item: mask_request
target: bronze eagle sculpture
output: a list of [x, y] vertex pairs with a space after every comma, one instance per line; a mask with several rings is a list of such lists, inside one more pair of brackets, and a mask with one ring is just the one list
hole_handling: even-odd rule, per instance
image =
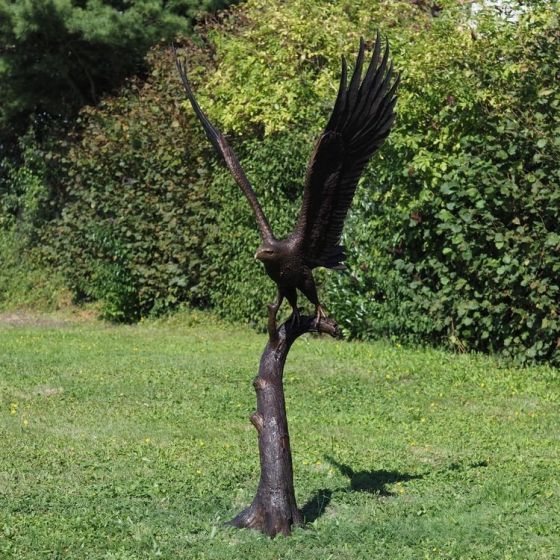
[[255, 255], [263, 263], [268, 274], [277, 285], [278, 293], [274, 307], [276, 312], [286, 297], [293, 310], [291, 320], [298, 323], [297, 290], [301, 291], [316, 307], [316, 322], [327, 316], [318, 298], [312, 270], [317, 267], [344, 269], [345, 249], [340, 243], [344, 223], [360, 177], [367, 163], [388, 135], [395, 118], [394, 110], [399, 77], [393, 78], [393, 66], [389, 59], [389, 46], [387, 42], [382, 50], [380, 37], [378, 32], [370, 63], [362, 80], [365, 46], [362, 38], [352, 77], [347, 85], [347, 62], [342, 56], [342, 70], [337, 97], [328, 123], [316, 142], [307, 169], [302, 204], [295, 228], [286, 239], [276, 239], [253, 190], [235, 154], [224, 136], [208, 119], [196, 101], [187, 76], [185, 65], [181, 63], [173, 46], [175, 61], [185, 92], [210, 142], [222, 158], [247, 198], [254, 212], [262, 242]]

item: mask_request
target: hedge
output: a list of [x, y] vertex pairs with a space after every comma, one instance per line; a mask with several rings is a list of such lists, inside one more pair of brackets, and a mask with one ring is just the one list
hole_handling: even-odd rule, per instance
[[[399, 341], [447, 344], [457, 349], [502, 352], [522, 362], [544, 360], [559, 365], [560, 321], [558, 316], [560, 252], [559, 219], [560, 209], [560, 92], [558, 86], [558, 2], [505, 2], [477, 11], [460, 2], [441, 2], [439, 11], [404, 1], [347, 1], [328, 3], [311, 0], [269, 1], [250, 0], [200, 29], [201, 43], [187, 46], [192, 80], [203, 108], [232, 141], [278, 235], [289, 231], [296, 218], [308, 154], [330, 111], [338, 82], [340, 53], [354, 57], [360, 35], [371, 41], [379, 27], [389, 37], [396, 67], [402, 74], [397, 123], [388, 141], [373, 160], [361, 182], [344, 237], [349, 250], [349, 273], [318, 272], [325, 304], [351, 337], [390, 337]], [[51, 231], [51, 248], [78, 294], [109, 301], [108, 316], [130, 320], [186, 302], [215, 308], [222, 316], [262, 324], [263, 306], [275, 289], [251, 257], [258, 241], [251, 213], [236, 185], [216, 161], [188, 107], [178, 107], [182, 96], [166, 48], [152, 52], [153, 74], [143, 86], [133, 85], [98, 108], [83, 113], [70, 148], [63, 156], [65, 197], [63, 216]]]

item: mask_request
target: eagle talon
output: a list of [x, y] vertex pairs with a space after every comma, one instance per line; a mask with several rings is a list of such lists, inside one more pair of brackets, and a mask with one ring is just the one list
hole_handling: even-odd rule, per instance
[[300, 319], [301, 317], [298, 309], [294, 308], [291, 315], [289, 319], [291, 328], [295, 328], [299, 327], [300, 323]]
[[325, 311], [321, 305], [317, 305], [316, 310], [315, 322], [318, 327], [320, 323], [322, 318], [327, 318], [327, 315]]

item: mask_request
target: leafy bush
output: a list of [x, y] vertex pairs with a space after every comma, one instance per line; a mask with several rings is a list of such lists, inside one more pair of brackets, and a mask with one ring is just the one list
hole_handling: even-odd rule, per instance
[[45, 267], [38, 255], [29, 249], [27, 237], [12, 229], [0, 229], [0, 311], [12, 311], [17, 309], [28, 308], [36, 310], [51, 311], [67, 305], [71, 299], [71, 295], [65, 286], [65, 282], [61, 273], [53, 268]]
[[160, 57], [153, 61], [150, 79], [142, 85], [135, 81], [118, 97], [106, 99], [98, 108], [88, 108], [81, 113], [77, 130], [68, 150], [62, 149], [50, 155], [64, 170], [64, 178], [60, 186], [64, 199], [62, 216], [46, 229], [44, 237], [48, 259], [62, 269], [78, 299], [102, 299], [105, 317], [129, 321], [151, 312], [162, 311], [183, 301], [204, 306], [207, 302], [199, 287], [206, 231], [211, 225], [212, 210], [208, 203], [203, 177], [206, 171], [199, 146], [204, 146], [199, 136], [191, 133], [180, 107], [181, 98], [176, 77], [167, 57]]
[[[361, 280], [354, 287], [345, 279], [337, 279], [335, 311], [343, 314], [351, 288], [354, 312], [345, 323], [350, 332], [359, 336], [378, 336], [383, 333], [414, 340], [447, 340], [458, 348], [503, 352], [520, 360], [546, 359], [559, 364], [560, 320], [557, 309], [560, 298], [560, 239], [557, 226], [560, 215], [560, 116], [560, 92], [555, 85], [559, 52], [557, 11], [537, 9], [518, 14], [514, 23], [489, 11], [478, 14], [475, 40], [446, 39], [447, 45], [423, 46], [407, 56], [433, 76], [442, 71], [454, 79], [446, 84], [430, 81], [427, 75], [408, 69], [401, 95], [400, 122], [385, 153], [386, 160], [375, 165], [375, 180], [389, 186], [376, 192], [369, 202], [362, 200], [359, 219], [369, 227], [354, 224], [351, 232], [364, 242], [353, 245], [352, 262], [367, 269], [354, 274]], [[440, 52], [449, 53], [450, 59], [440, 56], [440, 69], [429, 66]], [[367, 240], [375, 240], [376, 247], [368, 256]], [[418, 130], [419, 121], [428, 124]]]
[[31, 129], [19, 139], [19, 149], [22, 156], [20, 165], [16, 165], [7, 159], [0, 161], [2, 168], [0, 175], [0, 230], [17, 230], [19, 237], [26, 238], [27, 244], [31, 244], [35, 239], [38, 228], [48, 217], [50, 195], [46, 177], [48, 172], [43, 150], [37, 145], [33, 129]]
[[[451, 344], [458, 349], [502, 351], [522, 361], [547, 359], [559, 364], [558, 274], [560, 245], [556, 226], [559, 216], [559, 133], [557, 69], [558, 52], [558, 2], [506, 2], [476, 12], [460, 1], [438, 2], [439, 9], [429, 3], [349, 1], [327, 3], [308, 0], [273, 2], [250, 0], [203, 30], [204, 50], [188, 46], [190, 74], [202, 106], [224, 132], [228, 133], [278, 236], [288, 233], [296, 220], [306, 163], [313, 141], [328, 117], [338, 84], [340, 53], [353, 59], [360, 35], [371, 39], [379, 27], [389, 36], [396, 66], [402, 73], [397, 126], [364, 175], [346, 230], [350, 272], [343, 274], [318, 272], [323, 299], [350, 336], [367, 338], [389, 336], [397, 340]], [[121, 97], [107, 100], [98, 110], [85, 110], [74, 144], [60, 162], [66, 170], [67, 203], [48, 244], [79, 294], [106, 300], [108, 316], [129, 319], [183, 302], [212, 307], [228, 318], [261, 322], [263, 304], [273, 296], [275, 287], [252, 258], [258, 239], [250, 209], [231, 177], [218, 165], [190, 110], [179, 111], [181, 94], [166, 51], [153, 52], [153, 74], [142, 88], [133, 83]], [[212, 50], [212, 62], [201, 54]]]
[[45, 153], [37, 144], [33, 130], [31, 130], [19, 139], [19, 146], [22, 156], [22, 163], [18, 166], [11, 163], [7, 158], [2, 161], [3, 171], [0, 175], [0, 310], [7, 311], [23, 308], [32, 308], [40, 310], [53, 310], [69, 302], [70, 297], [62, 275], [59, 271], [43, 263], [40, 252], [36, 247], [40, 239], [40, 232], [46, 220], [52, 217], [52, 211], [50, 190], [48, 185], [49, 167], [44, 157]]
[[[127, 75], [142, 73], [148, 68], [144, 56], [151, 45], [191, 30], [191, 22], [204, 10], [215, 10], [227, 4], [228, 0], [180, 0], [170, 3], [159, 0], [144, 0], [133, 2], [54, 0], [0, 0], [0, 181], [0, 229], [6, 233], [2, 239], [2, 251], [22, 253], [22, 260], [38, 266], [30, 249], [38, 240], [41, 227], [60, 210], [66, 199], [60, 184], [68, 185], [76, 174], [58, 157], [67, 150], [67, 140], [57, 141], [65, 134], [79, 108], [85, 104], [96, 104], [103, 94], [119, 86]], [[136, 302], [137, 282], [128, 270], [129, 265], [113, 262], [109, 265], [97, 263], [85, 290], [91, 296], [97, 298], [104, 294], [106, 301], [114, 302], [110, 316], [118, 317], [129, 314], [139, 317]], [[8, 278], [19, 278], [21, 266], [11, 271], [7, 268], [16, 262], [7, 257], [2, 265]], [[59, 248], [58, 242], [47, 239], [47, 246]], [[74, 251], [68, 254], [75, 254], [80, 244], [75, 238]], [[104, 287], [112, 283], [111, 297]]]
[[[293, 180], [303, 183], [304, 163], [311, 145], [307, 131], [317, 132], [328, 115], [337, 84], [337, 54], [355, 49], [358, 36], [373, 37], [378, 26], [390, 36], [396, 65], [403, 74], [397, 126], [366, 175], [347, 228], [346, 243], [350, 250], [350, 275], [327, 274], [323, 293], [331, 310], [352, 337], [391, 336], [400, 340], [449, 343], [459, 349], [502, 351], [522, 361], [537, 359], [559, 360], [560, 320], [558, 316], [560, 249], [557, 227], [560, 205], [558, 86], [558, 4], [505, 2], [478, 12], [447, 2], [436, 19], [404, 2], [353, 2], [332, 4], [295, 0], [287, 4], [252, 1], [243, 6], [243, 26], [235, 18], [210, 36], [216, 46], [217, 70], [205, 77], [208, 96], [202, 101], [214, 120], [240, 137], [244, 162], [269, 214], [280, 214], [279, 206], [285, 208], [282, 225], [294, 219], [297, 206], [290, 203], [286, 190]], [[252, 221], [242, 223], [224, 205], [219, 213], [223, 231], [236, 233], [222, 240], [221, 252], [244, 256], [214, 288], [213, 303], [230, 318], [253, 317], [271, 291], [262, 292], [247, 258], [257, 241]], [[289, 159], [271, 146], [296, 147]], [[219, 174], [210, 190], [221, 193], [223, 180]], [[288, 164], [287, 182], [274, 168]], [[262, 142], [252, 140], [259, 131], [265, 132]], [[232, 189], [230, 197], [244, 201]], [[244, 249], [243, 241], [251, 239], [250, 248]]]

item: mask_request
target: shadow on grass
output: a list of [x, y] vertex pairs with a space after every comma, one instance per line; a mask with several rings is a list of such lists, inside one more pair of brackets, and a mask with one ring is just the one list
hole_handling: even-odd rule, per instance
[[331, 500], [333, 491], [329, 489], [321, 489], [316, 492], [301, 509], [303, 515], [306, 523], [312, 523], [323, 514], [326, 508], [329, 504]]
[[326, 460], [331, 464], [338, 469], [340, 473], [349, 478], [350, 487], [345, 491], [354, 491], [370, 493], [385, 497], [392, 496], [395, 494], [387, 489], [387, 485], [423, 478], [424, 474], [418, 474], [414, 475], [392, 471], [381, 470], [373, 471], [355, 471], [347, 465], [340, 463], [330, 456], [325, 456]]
[[334, 492], [362, 492], [374, 494], [383, 497], [388, 497], [396, 495], [388, 489], [387, 485], [423, 478], [424, 475], [420, 474], [415, 475], [383, 470], [373, 471], [355, 471], [347, 465], [340, 463], [330, 456], [324, 458], [332, 465], [339, 470], [342, 475], [348, 477], [349, 481], [349, 487], [334, 489], [320, 489], [314, 494], [302, 508], [302, 512], [306, 523], [312, 523], [322, 515], [331, 501]]
[[437, 471], [431, 473], [415, 474], [408, 474], [395, 471], [378, 470], [374, 471], [356, 471], [349, 466], [339, 462], [331, 456], [326, 455], [325, 459], [343, 475], [349, 479], [349, 486], [335, 489], [322, 489], [317, 491], [301, 509], [306, 523], [312, 523], [324, 513], [331, 500], [334, 493], [363, 492], [382, 497], [389, 497], [397, 495], [389, 490], [388, 485], [422, 478], [431, 474], [448, 473], [488, 467], [489, 463], [485, 460], [466, 462], [453, 462], [449, 465]]

